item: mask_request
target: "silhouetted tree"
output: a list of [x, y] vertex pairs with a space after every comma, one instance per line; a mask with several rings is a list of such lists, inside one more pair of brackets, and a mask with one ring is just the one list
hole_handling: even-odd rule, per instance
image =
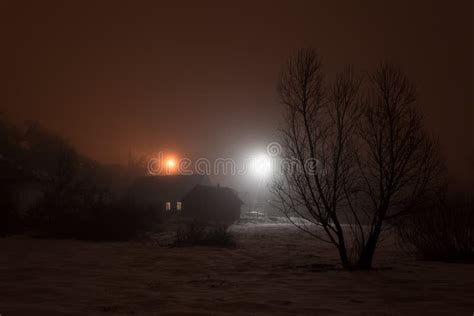
[[44, 189], [43, 197], [38, 203], [30, 212], [30, 221], [33, 229], [45, 235], [53, 236], [66, 237], [73, 232], [74, 227], [78, 224], [76, 212], [79, 212], [85, 199], [90, 196], [89, 188], [85, 181], [79, 158], [75, 151], [68, 144], [63, 144], [57, 159], [57, 163], [56, 170], [52, 173], [49, 181]]
[[125, 240], [135, 237], [140, 233], [157, 229], [160, 222], [160, 213], [155, 209], [141, 205], [130, 199], [117, 199], [108, 190], [98, 186], [91, 174], [90, 166], [84, 163], [81, 158], [72, 147], [65, 145], [61, 151], [56, 170], [46, 188], [43, 197], [35, 207], [30, 210], [28, 218], [30, 230], [38, 236], [43, 236], [61, 238], [73, 238], [91, 240]]
[[7, 185], [3, 181], [0, 185], [0, 237], [4, 237], [10, 232], [10, 228], [12, 219], [13, 207], [12, 195]]
[[[362, 80], [349, 68], [337, 75], [333, 84], [326, 85], [322, 71], [320, 58], [313, 49], [304, 49], [289, 61], [279, 83], [279, 95], [286, 109], [285, 125], [282, 131], [282, 142], [285, 160], [284, 177], [274, 187], [278, 206], [296, 226], [320, 240], [336, 245], [343, 266], [352, 269], [365, 269], [371, 267], [373, 257], [381, 232], [389, 221], [412, 210], [419, 204], [435, 178], [438, 161], [436, 148], [423, 132], [420, 116], [414, 107], [415, 93], [413, 86], [398, 69], [382, 64], [370, 79], [368, 96], [362, 97]], [[349, 223], [349, 229], [344, 229], [342, 223]]]
[[21, 141], [23, 136], [20, 130], [14, 126], [0, 110], [0, 158], [12, 160], [18, 159], [20, 152]]
[[423, 128], [422, 118], [416, 106], [416, 92], [413, 85], [398, 67], [382, 63], [371, 77], [370, 93], [364, 104], [364, 110], [359, 131], [360, 140], [357, 161], [362, 181], [361, 192], [366, 202], [365, 206], [369, 211], [369, 231], [363, 237], [360, 249], [360, 259], [358, 264], [362, 267], [370, 267], [381, 231], [388, 224], [399, 217], [408, 214], [421, 207], [427, 200], [427, 195], [438, 187], [440, 183], [442, 167], [437, 146], [427, 136]]
[[14, 163], [20, 155], [20, 151], [21, 133], [15, 126], [11, 124], [0, 110], [0, 236], [4, 236], [13, 232], [17, 227], [19, 214], [14, 199], [15, 192], [20, 184], [20, 179], [22, 176], [22, 170]]

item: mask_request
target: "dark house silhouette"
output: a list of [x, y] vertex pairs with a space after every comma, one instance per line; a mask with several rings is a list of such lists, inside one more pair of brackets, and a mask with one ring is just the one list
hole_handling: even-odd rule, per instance
[[217, 186], [213, 186], [197, 185], [183, 198], [182, 207], [184, 217], [188, 217], [206, 221], [215, 221], [230, 224], [234, 222], [240, 218], [241, 208], [243, 203], [234, 191], [229, 188]]
[[212, 186], [208, 177], [201, 175], [167, 175], [165, 176], [147, 176], [138, 178], [132, 185], [128, 192], [129, 197], [144, 205], [155, 207], [166, 213], [175, 214], [183, 218], [207, 221], [214, 221], [225, 222], [229, 224], [240, 218], [240, 209], [242, 202], [234, 191], [228, 188], [216, 186]]

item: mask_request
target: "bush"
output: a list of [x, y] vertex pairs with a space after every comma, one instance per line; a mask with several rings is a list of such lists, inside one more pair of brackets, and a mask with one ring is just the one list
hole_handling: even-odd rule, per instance
[[233, 235], [228, 231], [226, 226], [208, 224], [195, 221], [193, 222], [182, 226], [178, 229], [175, 244], [177, 246], [203, 246], [226, 247], [236, 247], [236, 243]]
[[400, 223], [398, 230], [401, 244], [403, 248], [416, 253], [428, 259], [441, 260], [445, 261], [474, 260], [474, 199], [471, 191], [458, 191], [439, 195], [427, 206]]

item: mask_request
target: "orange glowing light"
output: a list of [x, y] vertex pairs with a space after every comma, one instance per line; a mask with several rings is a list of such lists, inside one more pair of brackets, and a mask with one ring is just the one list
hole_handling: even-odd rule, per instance
[[168, 169], [174, 169], [175, 165], [176, 167], [176, 162], [173, 158], [169, 158], [168, 160], [167, 158], [166, 165]]
[[168, 174], [175, 174], [177, 171], [177, 163], [178, 165], [176, 158], [173, 156], [168, 156], [164, 161], [165, 173]]

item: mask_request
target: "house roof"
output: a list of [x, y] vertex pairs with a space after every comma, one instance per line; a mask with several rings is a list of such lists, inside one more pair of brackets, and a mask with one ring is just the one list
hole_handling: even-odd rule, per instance
[[128, 191], [130, 195], [142, 202], [149, 203], [157, 203], [163, 201], [175, 201], [180, 200], [197, 185], [202, 185], [211, 184], [207, 175], [167, 175], [165, 176], [148, 176], [137, 178]]
[[183, 199], [183, 201], [195, 200], [196, 199], [200, 200], [217, 201], [224, 201], [227, 203], [232, 203], [240, 205], [244, 204], [243, 203], [235, 191], [227, 187], [214, 186], [206, 185], [196, 185]]

